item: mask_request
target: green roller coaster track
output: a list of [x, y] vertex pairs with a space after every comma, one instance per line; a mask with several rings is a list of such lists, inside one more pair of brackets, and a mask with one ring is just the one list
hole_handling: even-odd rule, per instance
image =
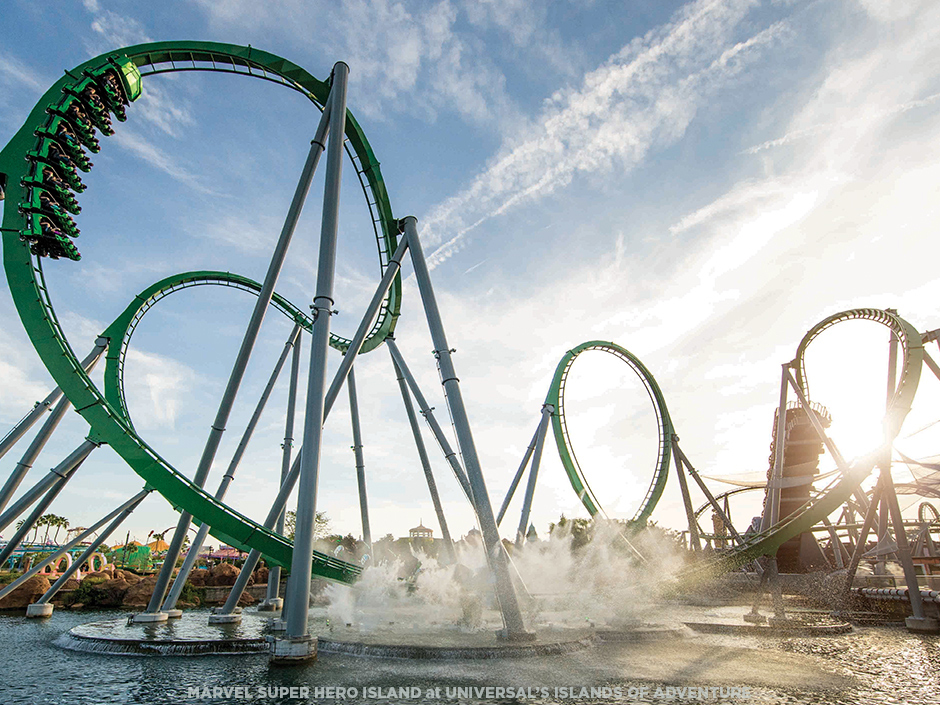
[[[112, 385], [104, 395], [82, 369], [57, 319], [44, 278], [42, 257], [81, 259], [73, 240], [79, 233], [70, 215], [81, 211], [72, 193], [85, 190], [77, 171], [91, 168], [83, 150], [99, 151], [95, 128], [107, 136], [113, 133], [109, 112], [124, 121], [124, 105], [138, 98], [146, 76], [170, 72], [205, 71], [233, 73], [273, 82], [302, 93], [321, 111], [331, 88], [288, 60], [248, 47], [207, 42], [161, 42], [134, 46], [98, 56], [69, 71], [44, 94], [22, 127], [0, 153], [0, 189], [6, 200], [3, 217], [3, 264], [16, 308], [31, 341], [47, 369], [76, 409], [90, 425], [89, 439], [110, 445], [146, 483], [175, 505], [212, 527], [212, 535], [236, 546], [259, 549], [272, 563], [290, 567], [292, 546], [288, 540], [222, 504], [177, 471], [136, 433], [127, 415], [120, 388]], [[377, 159], [356, 119], [347, 111], [345, 146], [363, 189], [372, 217], [382, 273], [397, 245], [397, 228]], [[401, 279], [397, 276], [361, 351], [374, 350], [393, 331], [401, 308]], [[318, 554], [312, 568], [320, 576], [347, 582], [357, 578], [359, 567]], [[166, 291], [167, 279], [145, 292], [120, 320], [131, 331], [142, 312]], [[112, 338], [108, 362], [122, 367], [125, 339]], [[258, 285], [245, 278], [227, 274], [230, 284], [253, 290]], [[274, 305], [299, 321], [297, 309], [277, 296]], [[344, 352], [351, 341], [332, 335], [330, 345]]]
[[577, 459], [571, 440], [565, 414], [565, 388], [571, 368], [578, 356], [585, 352], [594, 350], [609, 353], [622, 360], [637, 374], [652, 402], [656, 416], [658, 434], [658, 455], [651, 484], [631, 523], [638, 526], [644, 525], [661, 497], [666, 484], [671, 456], [671, 441], [673, 434], [673, 427], [661, 389], [652, 374], [637, 357], [624, 348], [612, 342], [600, 341], [588, 341], [568, 351], [558, 363], [545, 402], [553, 406], [555, 411], [552, 417], [553, 430], [560, 458], [574, 490], [591, 516], [603, 513], [602, 505], [592, 490]]

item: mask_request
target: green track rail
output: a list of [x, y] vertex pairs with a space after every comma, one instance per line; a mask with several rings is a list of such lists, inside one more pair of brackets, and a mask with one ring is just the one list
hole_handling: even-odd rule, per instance
[[[138, 96], [147, 76], [164, 73], [194, 71], [228, 72], [274, 82], [303, 94], [321, 111], [330, 86], [282, 57], [248, 47], [207, 42], [163, 42], [133, 46], [98, 56], [69, 71], [44, 94], [22, 127], [0, 153], [0, 188], [4, 192], [3, 233], [4, 268], [16, 308], [32, 344], [55, 381], [91, 427], [89, 439], [110, 445], [146, 482], [179, 509], [210, 525], [214, 536], [242, 548], [257, 548], [274, 564], [290, 567], [292, 546], [288, 540], [222, 504], [177, 471], [136, 433], [127, 415], [120, 389], [104, 395], [84, 372], [57, 319], [44, 278], [42, 260], [47, 256], [81, 259], [72, 239], [79, 235], [69, 214], [81, 211], [72, 193], [84, 191], [77, 171], [90, 168], [83, 150], [99, 151], [94, 127], [106, 135], [113, 133], [109, 113], [123, 121], [124, 106], [114, 98], [114, 75], [120, 80], [125, 104]], [[345, 147], [358, 175], [371, 213], [382, 273], [397, 245], [398, 231], [377, 159], [355, 118], [347, 111]], [[362, 350], [367, 352], [378, 347], [394, 329], [401, 304], [401, 279], [397, 276]], [[336, 581], [351, 582], [358, 576], [360, 567], [325, 556], [315, 557], [313, 572]], [[278, 297], [274, 304], [296, 319], [297, 309]], [[258, 287], [249, 279], [232, 276], [231, 284], [250, 289]], [[330, 345], [344, 352], [351, 341], [332, 335]], [[107, 352], [123, 365], [122, 338], [118, 348]], [[44, 192], [54, 197], [60, 208], [49, 212]], [[153, 295], [142, 295], [138, 311], [152, 304]], [[137, 324], [132, 313], [128, 324]]]
[[604, 514], [601, 503], [591, 489], [576, 456], [571, 440], [565, 415], [565, 386], [573, 363], [581, 353], [593, 350], [609, 353], [622, 360], [635, 372], [643, 384], [655, 410], [658, 432], [658, 455], [651, 484], [631, 523], [636, 526], [644, 526], [662, 495], [666, 484], [671, 457], [671, 441], [673, 434], [673, 427], [661, 389], [652, 374], [637, 357], [621, 346], [608, 341], [588, 341], [568, 351], [558, 363], [545, 402], [553, 406], [556, 412], [552, 415], [553, 430], [560, 458], [573, 488], [590, 515]]

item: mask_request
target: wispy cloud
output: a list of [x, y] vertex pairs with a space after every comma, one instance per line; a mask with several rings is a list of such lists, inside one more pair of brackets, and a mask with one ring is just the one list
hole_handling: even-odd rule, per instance
[[15, 57], [0, 50], [0, 85], [17, 85], [36, 92], [41, 92], [47, 88], [49, 84], [37, 71]]
[[883, 110], [873, 111], [865, 116], [843, 122], [819, 124], [790, 131], [781, 137], [769, 140], [744, 150], [744, 154], [752, 155], [770, 149], [790, 144], [796, 141], [820, 135], [827, 132], [842, 130], [865, 130], [871, 123], [881, 121], [887, 118], [936, 104], [940, 99], [940, 93], [935, 93], [922, 99], [908, 101]]
[[133, 418], [139, 430], [174, 429], [179, 411], [185, 404], [199, 377], [193, 369], [184, 364], [161, 355], [136, 350], [132, 348], [127, 351], [127, 364], [129, 372], [127, 376], [128, 395], [141, 405], [131, 410], [134, 414]]
[[428, 258], [433, 268], [459, 251], [469, 233], [485, 221], [523, 203], [543, 198], [571, 182], [579, 173], [596, 174], [612, 170], [629, 171], [644, 160], [651, 150], [668, 146], [681, 138], [701, 103], [742, 70], [755, 55], [785, 32], [785, 24], [774, 24], [741, 41], [733, 40], [752, 2], [697, 2], [682, 10], [669, 24], [632, 42], [600, 68], [586, 75], [580, 88], [555, 94], [549, 105], [522, 143], [507, 147], [466, 189], [434, 208], [423, 221], [423, 234], [429, 244], [444, 243]]
[[[505, 86], [505, 78], [477, 33], [460, 26], [461, 11], [473, 11], [481, 23], [494, 16], [499, 27], [508, 27], [512, 16], [497, 12], [476, 11], [473, 4], [442, 0], [420, 3], [403, 3], [390, 0], [361, 0], [326, 4], [289, 0], [276, 5], [261, 5], [251, 0], [198, 0], [213, 27], [225, 32], [261, 28], [275, 36], [281, 36], [307, 51], [313, 46], [317, 56], [341, 57], [351, 66], [350, 83], [356, 93], [356, 111], [375, 119], [385, 119], [390, 112], [417, 115], [432, 122], [440, 113], [456, 114], [471, 124], [503, 125], [518, 114]], [[552, 35], [548, 29], [540, 34], [528, 31], [531, 46], [541, 46], [539, 36]], [[329, 31], [310, 33], [310, 27], [329, 27]], [[534, 29], [536, 17], [526, 17], [526, 25]], [[516, 28], [521, 41], [527, 32]]]
[[205, 180], [193, 173], [168, 154], [148, 141], [140, 134], [129, 129], [125, 126], [118, 130], [112, 138], [118, 145], [179, 182], [201, 193], [212, 195], [221, 195], [217, 191], [206, 185]]

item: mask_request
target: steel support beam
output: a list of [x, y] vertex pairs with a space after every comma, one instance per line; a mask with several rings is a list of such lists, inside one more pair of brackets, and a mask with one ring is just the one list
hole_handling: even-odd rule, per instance
[[431, 467], [426, 448], [419, 426], [407, 385], [402, 372], [393, 355], [392, 362], [408, 419], [413, 435], [421, 464], [426, 480], [434, 509], [442, 534], [445, 551], [450, 562], [455, 564], [457, 560], [456, 552], [440, 499]]
[[[48, 557], [33, 566], [14, 581], [0, 590], [0, 600], [49, 565], [54, 564], [63, 556], [97, 531], [108, 522], [116, 517], [127, 509], [136, 507], [152, 490], [146, 489], [136, 495], [91, 526], [86, 529], [67, 543], [59, 547]], [[83, 562], [73, 562], [72, 566], [68, 569], [69, 575], [73, 574], [82, 564]]]
[[415, 277], [422, 300], [442, 379], [442, 383], [456, 431], [458, 443], [465, 465], [489, 563], [495, 579], [495, 586], [504, 624], [501, 637], [511, 640], [528, 640], [534, 638], [534, 634], [526, 630], [509, 570], [509, 565], [502, 546], [471, 431], [469, 422], [452, 359], [452, 351], [447, 341], [424, 254], [417, 232], [417, 220], [410, 216], [404, 219], [405, 235], [409, 242]]
[[361, 437], [360, 418], [355, 379], [354, 368], [350, 367], [347, 378], [347, 382], [352, 430], [353, 444], [352, 449], [354, 453], [359, 497], [361, 521], [364, 542], [368, 546], [369, 554], [372, 555], [372, 541], [369, 517], [362, 441]]
[[[316, 288], [312, 306], [314, 317], [304, 424], [303, 448], [300, 455], [300, 475], [291, 572], [292, 578], [287, 597], [288, 607], [285, 616], [287, 641], [305, 642], [309, 640], [308, 627], [309, 595], [313, 549], [326, 383], [326, 371], [331, 319], [334, 304], [333, 293], [341, 179], [343, 164], [343, 142], [345, 138], [346, 98], [348, 66], [339, 61], [333, 68], [333, 81], [330, 96], [333, 123], [327, 150], [327, 159]], [[273, 645], [275, 656], [279, 645], [276, 641]]]
[[536, 442], [531, 461], [531, 466], [526, 491], [520, 516], [520, 520], [515, 539], [515, 544], [518, 548], [523, 545], [528, 528], [529, 520], [544, 444], [545, 437], [550, 420], [554, 412], [554, 406], [545, 403], [542, 408], [542, 415], [537, 433]]
[[[290, 473], [293, 444], [297, 391], [301, 359], [302, 337], [298, 337], [293, 349], [285, 426], [284, 441], [282, 447], [282, 455], [280, 480], [282, 486]], [[280, 579], [281, 575], [281, 566], [275, 565], [269, 567], [269, 572], [265, 604], [269, 608], [278, 607]], [[285, 512], [282, 506], [276, 522], [275, 529], [277, 533], [283, 535], [285, 527]]]
[[[17, 464], [0, 492], [0, 512], [3, 511], [24, 478], [71, 405], [67, 398], [61, 398], [61, 391], [58, 387], [43, 400], [3, 440], [3, 448], [0, 457], [15, 443], [55, 400], [58, 400], [50, 415]], [[80, 364], [89, 374], [94, 368], [108, 344], [108, 339], [99, 337], [93, 349]]]
[[497, 527], [499, 526], [510, 504], [516, 490], [527, 467], [535, 448], [536, 443], [542, 426], [540, 417], [540, 421], [526, 450], [522, 460], [515, 474], [496, 518]]
[[[137, 507], [152, 490], [145, 489], [130, 499], [96, 524], [99, 527], [107, 521], [111, 521], [110, 525], [101, 533], [81, 555], [50, 587], [34, 604], [46, 604], [59, 592], [67, 580], [73, 576], [92, 556], [120, 525]], [[82, 535], [89, 535], [90, 531]]]
[[[99, 445], [87, 439], [57, 466], [51, 470], [46, 479], [49, 484], [39, 483], [25, 495], [23, 499], [32, 498], [27, 504], [23, 505], [23, 509], [38, 500], [33, 510], [0, 553], [0, 566], [2, 566], [22, 541], [25, 536], [32, 528], [37, 519], [41, 516], [58, 495], [87, 457]], [[17, 502], [11, 511], [21, 504]], [[40, 486], [45, 489], [39, 490]]]
[[457, 480], [475, 511], [472, 489], [457, 454], [453, 449], [427, 401], [417, 384], [417, 382], [406, 363], [394, 339], [389, 338], [385, 340], [398, 371], [407, 383], [418, 405], [420, 412], [425, 419], [439, 445]]

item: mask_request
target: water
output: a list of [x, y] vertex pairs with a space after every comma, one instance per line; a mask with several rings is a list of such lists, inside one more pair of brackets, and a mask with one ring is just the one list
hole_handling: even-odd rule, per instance
[[[382, 703], [514, 702], [541, 705], [558, 702], [583, 703], [606, 702], [669, 703], [690, 702], [687, 697], [655, 697], [657, 688], [700, 686], [749, 687], [748, 698], [709, 699], [704, 702], [815, 704], [898, 703], [940, 703], [940, 636], [915, 636], [895, 627], [857, 627], [852, 633], [838, 636], [806, 638], [748, 637], [687, 634], [683, 637], [638, 643], [600, 643], [595, 647], [555, 656], [488, 661], [418, 661], [323, 654], [316, 663], [290, 668], [271, 667], [264, 655], [178, 657], [168, 656], [117, 656], [75, 652], [56, 647], [56, 640], [76, 624], [128, 617], [124, 611], [85, 613], [58, 610], [49, 620], [28, 620], [18, 615], [0, 615], [0, 704], [78, 705], [104, 702], [165, 704], [190, 703], [273, 703], [336, 702], [316, 695], [314, 687], [356, 688], [358, 695], [347, 702]], [[189, 689], [242, 687], [246, 690], [198, 699], [188, 696]], [[453, 689], [523, 688], [523, 697], [497, 698], [495, 692]], [[666, 606], [662, 614], [685, 618], [690, 608]], [[282, 697], [267, 689], [293, 688]], [[301, 688], [309, 688], [309, 697], [300, 698]], [[388, 695], [388, 688], [409, 690]], [[246, 610], [246, 632], [252, 629]], [[700, 618], [711, 610], [701, 609]]]

